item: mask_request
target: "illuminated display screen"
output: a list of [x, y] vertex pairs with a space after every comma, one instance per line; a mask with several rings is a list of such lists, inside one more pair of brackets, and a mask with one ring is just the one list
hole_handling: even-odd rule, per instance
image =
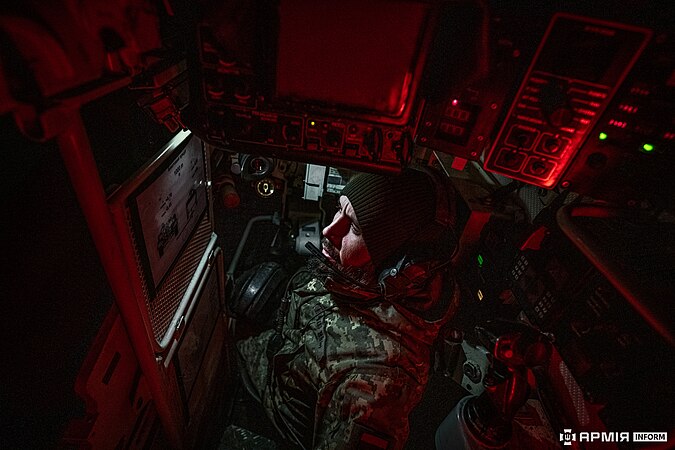
[[279, 32], [276, 79], [276, 94], [281, 99], [314, 102], [323, 106], [338, 106], [389, 117], [400, 117], [411, 101], [411, 88], [416, 67], [419, 63], [420, 49], [430, 7], [423, 3], [403, 1], [398, 2], [351, 0], [336, 2], [308, 0], [282, 0], [279, 9]]

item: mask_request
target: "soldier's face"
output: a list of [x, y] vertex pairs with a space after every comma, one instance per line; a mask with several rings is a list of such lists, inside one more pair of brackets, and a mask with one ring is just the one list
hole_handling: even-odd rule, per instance
[[[344, 196], [339, 197], [339, 208], [331, 224], [324, 228], [323, 234], [334, 247], [338, 254], [339, 258], [337, 262], [346, 267], [361, 267], [369, 263], [371, 259], [365, 244], [357, 219], [350, 201]], [[335, 260], [335, 255], [328, 249], [324, 248], [323, 253], [329, 258]]]

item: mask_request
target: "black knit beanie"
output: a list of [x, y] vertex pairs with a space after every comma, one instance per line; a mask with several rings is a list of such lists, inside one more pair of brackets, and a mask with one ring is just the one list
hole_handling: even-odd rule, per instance
[[342, 195], [346, 196], [352, 204], [367, 248], [375, 267], [379, 269], [380, 265], [384, 262], [428, 224], [434, 220], [435, 212], [435, 199], [434, 184], [429, 175], [417, 170], [407, 169], [398, 175], [390, 176], [371, 174], [361, 174], [351, 179], [342, 191]]

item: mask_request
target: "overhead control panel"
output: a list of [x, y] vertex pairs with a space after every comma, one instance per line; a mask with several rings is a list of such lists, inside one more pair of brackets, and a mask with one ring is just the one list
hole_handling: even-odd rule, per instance
[[651, 36], [651, 30], [560, 13], [554, 16], [551, 22], [485, 161], [485, 169], [544, 188], [551, 188], [556, 185], [622, 82], [646, 46]]
[[[225, 1], [212, 5], [214, 11], [204, 11], [194, 30], [198, 52], [190, 58], [191, 103], [184, 119], [192, 131], [208, 143], [241, 152], [321, 164], [335, 165], [368, 171], [398, 172], [412, 159], [413, 133], [420, 114], [421, 102], [418, 92], [437, 21], [438, 6], [422, 0], [405, 1], [392, 10], [386, 0], [367, 2], [352, 0], [337, 3], [300, 0], [262, 3], [246, 0], [242, 2]], [[230, 8], [242, 9], [240, 19], [229, 19]]]
[[200, 124], [204, 126], [206, 140], [218, 146], [234, 146], [238, 151], [326, 164], [341, 161], [343, 165], [361, 168], [398, 171], [410, 157], [412, 150], [411, 139], [406, 140], [408, 127], [391, 124], [374, 124], [356, 117], [337, 117], [318, 112], [309, 113], [307, 105], [272, 104], [260, 93], [256, 83], [256, 75], [251, 67], [234, 62], [225, 61], [210, 28], [202, 26], [199, 33], [202, 90], [199, 94], [206, 112], [205, 121]]
[[208, 131], [207, 138], [214, 143], [224, 145], [234, 142], [240, 151], [254, 153], [263, 153], [285, 159], [298, 159], [311, 162], [326, 163], [341, 161], [342, 165], [354, 167], [396, 171], [411, 158], [412, 142], [408, 130], [393, 126], [381, 126], [353, 119], [333, 118], [320, 115], [296, 114], [287, 114], [270, 111], [243, 110], [215, 107], [210, 109], [208, 117]]

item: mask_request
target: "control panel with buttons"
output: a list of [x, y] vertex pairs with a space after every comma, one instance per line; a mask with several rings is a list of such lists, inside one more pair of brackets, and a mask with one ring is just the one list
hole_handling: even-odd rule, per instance
[[675, 201], [672, 173], [675, 162], [675, 122], [672, 115], [675, 110], [675, 55], [672, 50], [675, 45], [675, 34], [661, 34], [649, 45], [592, 129], [574, 160], [563, 175], [561, 183], [577, 193], [619, 205], [628, 206], [640, 204], [643, 200], [667, 208], [672, 207]]
[[200, 101], [193, 102], [199, 107], [190, 112], [197, 119], [191, 126], [202, 135], [204, 140], [215, 146], [233, 149], [239, 152], [327, 165], [337, 165], [359, 170], [396, 173], [412, 160], [414, 123], [379, 120], [371, 116], [317, 107], [312, 103], [295, 102], [278, 98], [270, 99], [256, 80], [256, 72], [251, 65], [234, 59], [221, 48], [210, 26], [202, 25], [198, 31], [199, 53], [198, 82], [194, 92]]
[[552, 188], [557, 184], [600, 115], [606, 108], [615, 92], [645, 47], [651, 35], [649, 30], [558, 13], [553, 19], [527, 73], [498, 135], [485, 161], [486, 169], [544, 188]]

